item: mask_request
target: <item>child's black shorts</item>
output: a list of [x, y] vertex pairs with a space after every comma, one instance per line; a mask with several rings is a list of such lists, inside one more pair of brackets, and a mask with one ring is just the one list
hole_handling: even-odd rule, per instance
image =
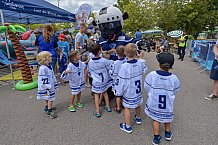
[[123, 96], [116, 96], [116, 98], [121, 98], [122, 100]]
[[89, 77], [89, 84], [92, 85], [93, 79], [94, 78]]

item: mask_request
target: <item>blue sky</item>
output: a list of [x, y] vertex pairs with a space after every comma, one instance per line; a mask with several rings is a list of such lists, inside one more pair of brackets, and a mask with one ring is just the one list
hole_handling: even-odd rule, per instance
[[[77, 13], [77, 11], [80, 5], [85, 4], [83, 3], [87, 3], [91, 5], [92, 7], [92, 11], [96, 11], [101, 9], [102, 8], [106, 6], [110, 6], [117, 2], [117, 0], [60, 0], [59, 5], [62, 8], [68, 11], [73, 13]], [[58, 0], [45, 0], [57, 6], [58, 2]]]

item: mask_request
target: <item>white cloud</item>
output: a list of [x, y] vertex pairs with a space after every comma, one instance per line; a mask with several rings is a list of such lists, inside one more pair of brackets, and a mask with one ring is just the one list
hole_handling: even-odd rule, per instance
[[[117, 2], [117, 0], [59, 0], [59, 4], [60, 8], [61, 8], [70, 12], [75, 13], [73, 14], [77, 13], [77, 11], [80, 6], [81, 5], [85, 3], [90, 4], [92, 7], [92, 11], [97, 11], [104, 7], [108, 6], [112, 6], [113, 4]], [[57, 6], [58, 4], [58, 0], [45, 0]]]

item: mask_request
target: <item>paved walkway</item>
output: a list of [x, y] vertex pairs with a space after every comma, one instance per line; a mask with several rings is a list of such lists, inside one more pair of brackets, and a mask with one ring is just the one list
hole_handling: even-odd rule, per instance
[[[142, 110], [142, 114], [143, 124], [139, 126], [135, 124], [133, 118], [132, 121], [133, 134], [126, 134], [119, 129], [119, 123], [123, 121], [123, 112], [120, 116], [114, 112], [108, 113], [103, 110], [103, 116], [98, 119], [93, 116], [92, 112], [94, 109], [93, 101], [87, 88], [83, 93], [82, 98], [85, 104], [85, 108], [81, 109], [74, 113], [72, 113], [67, 110], [70, 92], [67, 86], [60, 86], [60, 90], [57, 94], [57, 100], [55, 105], [58, 109], [58, 118], [53, 120], [49, 119], [43, 112], [44, 102], [37, 101], [35, 96], [37, 91], [37, 89], [23, 92], [12, 90], [12, 86], [5, 86], [0, 89], [0, 145], [73, 145], [150, 145], [153, 137], [152, 132], [152, 121], [145, 114]], [[184, 62], [176, 61], [173, 71], [179, 78], [181, 83], [181, 89], [175, 100], [175, 118], [172, 126], [174, 133], [172, 141], [170, 142], [163, 140], [161, 144], [164, 145], [218, 145], [218, 100], [211, 101], [207, 101], [203, 98], [210, 93], [212, 89], [212, 83], [207, 73], [199, 74], [200, 71], [195, 69], [198, 65], [187, 58]], [[155, 58], [155, 53], [150, 53], [146, 55], [149, 71], [156, 70], [157, 66], [157, 62]], [[163, 136], [163, 124], [161, 127], [162, 131], [161, 133]], [[146, 99], [146, 95], [144, 92], [144, 100]], [[144, 111], [144, 102], [142, 108]], [[132, 116], [135, 114], [132, 111]]]
[[[1, 77], [10, 73], [10, 71], [9, 67], [2, 67], [2, 69], [0, 65], [0, 77]], [[10, 84], [10, 81], [1, 81], [0, 79], [0, 88], [6, 86]]]

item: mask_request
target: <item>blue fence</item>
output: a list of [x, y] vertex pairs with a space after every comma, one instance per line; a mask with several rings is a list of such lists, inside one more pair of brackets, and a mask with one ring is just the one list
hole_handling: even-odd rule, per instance
[[211, 70], [213, 61], [215, 56], [213, 50], [213, 48], [216, 43], [216, 41], [214, 40], [193, 40], [191, 45], [192, 55], [193, 60], [199, 62], [200, 66], [201, 67], [197, 67], [199, 68], [203, 67], [205, 69], [202, 71], [206, 70], [210, 71]]

